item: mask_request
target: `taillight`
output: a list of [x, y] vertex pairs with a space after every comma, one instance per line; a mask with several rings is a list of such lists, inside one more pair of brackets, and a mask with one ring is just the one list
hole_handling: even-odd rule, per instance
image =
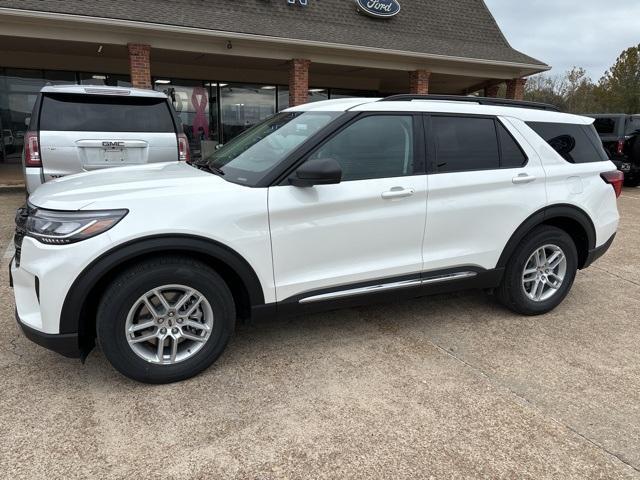
[[178, 145], [179, 161], [183, 161], [190, 162], [190, 155], [189, 144], [187, 136], [183, 133], [177, 135]]
[[37, 133], [32, 131], [26, 132], [24, 137], [25, 153], [25, 166], [30, 167], [42, 167], [42, 163], [40, 155], [38, 137]]
[[623, 140], [618, 140], [617, 145], [617, 150], [616, 148], [617, 155], [622, 156], [624, 155], [624, 151], [625, 141]]
[[617, 170], [601, 173], [601, 176], [604, 181], [612, 186], [615, 192], [616, 198], [617, 198], [621, 195], [624, 179], [624, 174], [620, 171]]

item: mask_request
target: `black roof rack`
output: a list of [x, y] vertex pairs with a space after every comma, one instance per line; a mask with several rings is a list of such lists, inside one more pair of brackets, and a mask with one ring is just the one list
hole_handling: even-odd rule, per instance
[[387, 97], [381, 100], [382, 102], [389, 101], [402, 101], [425, 100], [455, 102], [453, 101], [462, 102], [475, 103], [481, 105], [500, 106], [535, 109], [560, 112], [559, 108], [553, 105], [549, 104], [535, 102], [521, 101], [508, 99], [470, 96], [442, 95], [433, 95], [399, 94]]

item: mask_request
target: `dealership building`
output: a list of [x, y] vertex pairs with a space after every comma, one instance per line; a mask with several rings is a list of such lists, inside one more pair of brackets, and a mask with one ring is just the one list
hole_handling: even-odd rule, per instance
[[352, 96], [381, 96], [398, 93], [479, 94], [496, 97], [500, 91], [508, 98], [522, 98], [526, 76], [550, 69], [546, 64], [511, 48], [482, 0], [109, 0], [0, 0], [0, 119], [2, 123], [3, 161], [15, 160], [21, 149], [26, 124], [39, 89], [45, 85], [68, 84], [128, 86], [161, 90], [170, 94], [195, 152], [225, 142], [262, 119], [286, 107], [311, 101]]

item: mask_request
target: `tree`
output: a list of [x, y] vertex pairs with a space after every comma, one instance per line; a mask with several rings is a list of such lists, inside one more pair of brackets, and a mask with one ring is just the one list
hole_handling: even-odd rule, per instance
[[604, 75], [599, 83], [599, 87], [607, 103], [607, 111], [617, 111], [622, 113], [635, 114], [640, 113], [640, 45], [628, 48], [619, 56], [616, 62]]
[[545, 74], [540, 74], [529, 78], [525, 86], [525, 100], [550, 104], [563, 108], [565, 103], [564, 94], [564, 86], [562, 78], [558, 76], [553, 76]]
[[601, 88], [593, 83], [584, 68], [575, 67], [561, 75], [555, 75], [541, 74], [531, 77], [527, 82], [525, 90], [525, 99], [527, 100], [552, 104], [559, 107], [563, 111], [571, 113], [594, 113], [606, 111]]

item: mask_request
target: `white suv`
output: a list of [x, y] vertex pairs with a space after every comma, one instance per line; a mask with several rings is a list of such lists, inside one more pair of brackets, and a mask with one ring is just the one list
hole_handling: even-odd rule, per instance
[[114, 368], [133, 379], [155, 383], [178, 381], [203, 371], [222, 353], [238, 320], [348, 306], [385, 298], [400, 299], [465, 288], [486, 288], [510, 309], [525, 315], [543, 314], [556, 307], [569, 292], [577, 271], [588, 266], [611, 246], [619, 221], [616, 199], [624, 179], [606, 155], [592, 125], [593, 119], [560, 113], [544, 105], [462, 97], [404, 96], [381, 99], [343, 99], [293, 107], [254, 127], [199, 164], [177, 162], [110, 169], [65, 177], [40, 186], [17, 216], [16, 254], [11, 266], [18, 320], [28, 338], [68, 356], [86, 356], [96, 339]]

